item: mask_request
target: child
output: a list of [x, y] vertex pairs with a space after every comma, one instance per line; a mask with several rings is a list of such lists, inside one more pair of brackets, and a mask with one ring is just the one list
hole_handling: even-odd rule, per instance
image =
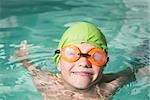
[[139, 73], [138, 69], [132, 70], [128, 68], [123, 71], [116, 73], [103, 74], [103, 70], [106, 66], [107, 63], [109, 59], [107, 51], [107, 45], [106, 40], [104, 36], [100, 30], [94, 25], [86, 22], [78, 22], [69, 28], [63, 35], [58, 46], [58, 50], [55, 51], [55, 55], [54, 58], [55, 62], [58, 66], [58, 70], [60, 71], [60, 74], [55, 74], [47, 72], [44, 72], [39, 69], [33, 64], [23, 57], [27, 57], [27, 53], [26, 49], [28, 48], [27, 42], [25, 42], [25, 41], [21, 43], [21, 47], [16, 53], [16, 59], [20, 59], [24, 66], [29, 72], [32, 77], [34, 83], [43, 96], [45, 100], [100, 100], [109, 100], [118, 88], [122, 86], [128, 82], [134, 81], [135, 77], [134, 73]]

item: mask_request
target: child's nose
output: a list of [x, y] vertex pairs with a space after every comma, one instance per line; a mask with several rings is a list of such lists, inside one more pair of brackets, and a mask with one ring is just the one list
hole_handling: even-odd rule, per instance
[[89, 62], [87, 57], [80, 57], [80, 60], [79, 58], [78, 63], [79, 67], [88, 67], [88, 68], [92, 67], [91, 63]]

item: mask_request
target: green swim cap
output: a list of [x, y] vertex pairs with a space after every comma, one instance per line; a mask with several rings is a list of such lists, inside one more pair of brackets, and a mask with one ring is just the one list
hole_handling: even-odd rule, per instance
[[[65, 31], [60, 41], [58, 46], [58, 50], [59, 50], [63, 47], [67, 45], [75, 44], [80, 43], [84, 43], [82, 42], [87, 43], [93, 45], [104, 50], [108, 49], [107, 48], [107, 45], [106, 40], [104, 36], [100, 30], [94, 25], [86, 22], [80, 22], [76, 23], [70, 27], [70, 28]], [[58, 63], [60, 56], [59, 54], [55, 54], [54, 59], [55, 64], [59, 64]]]

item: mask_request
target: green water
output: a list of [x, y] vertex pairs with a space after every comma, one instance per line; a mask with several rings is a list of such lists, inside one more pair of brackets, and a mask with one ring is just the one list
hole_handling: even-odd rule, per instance
[[[87, 21], [95, 24], [101, 28], [107, 39], [109, 48], [109, 52], [110, 60], [104, 72], [116, 72], [125, 69], [126, 67], [149, 66], [149, 61], [150, 57], [149, 53], [150, 27], [150, 10], [149, 6], [150, 2], [147, 0], [75, 0], [22, 0], [0, 0], [0, 100], [42, 100], [42, 97], [34, 85], [30, 77], [27, 72], [22, 66], [20, 62], [17, 62], [12, 59], [11, 58], [19, 44], [23, 40], [27, 40], [32, 47], [32, 49], [28, 58], [42, 69], [54, 72], [57, 72], [56, 68], [53, 62], [53, 52], [57, 46], [62, 33], [68, 28], [71, 23], [82, 21]], [[150, 100], [150, 78], [147, 76], [137, 80], [137, 81], [130, 83], [119, 89], [119, 91], [113, 96], [113, 100]]]

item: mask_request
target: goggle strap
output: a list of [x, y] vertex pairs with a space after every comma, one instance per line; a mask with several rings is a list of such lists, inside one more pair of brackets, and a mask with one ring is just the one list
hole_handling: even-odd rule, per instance
[[108, 56], [107, 58], [107, 62], [108, 62], [110, 58]]
[[60, 54], [60, 50], [55, 50], [54, 55], [56, 54]]

